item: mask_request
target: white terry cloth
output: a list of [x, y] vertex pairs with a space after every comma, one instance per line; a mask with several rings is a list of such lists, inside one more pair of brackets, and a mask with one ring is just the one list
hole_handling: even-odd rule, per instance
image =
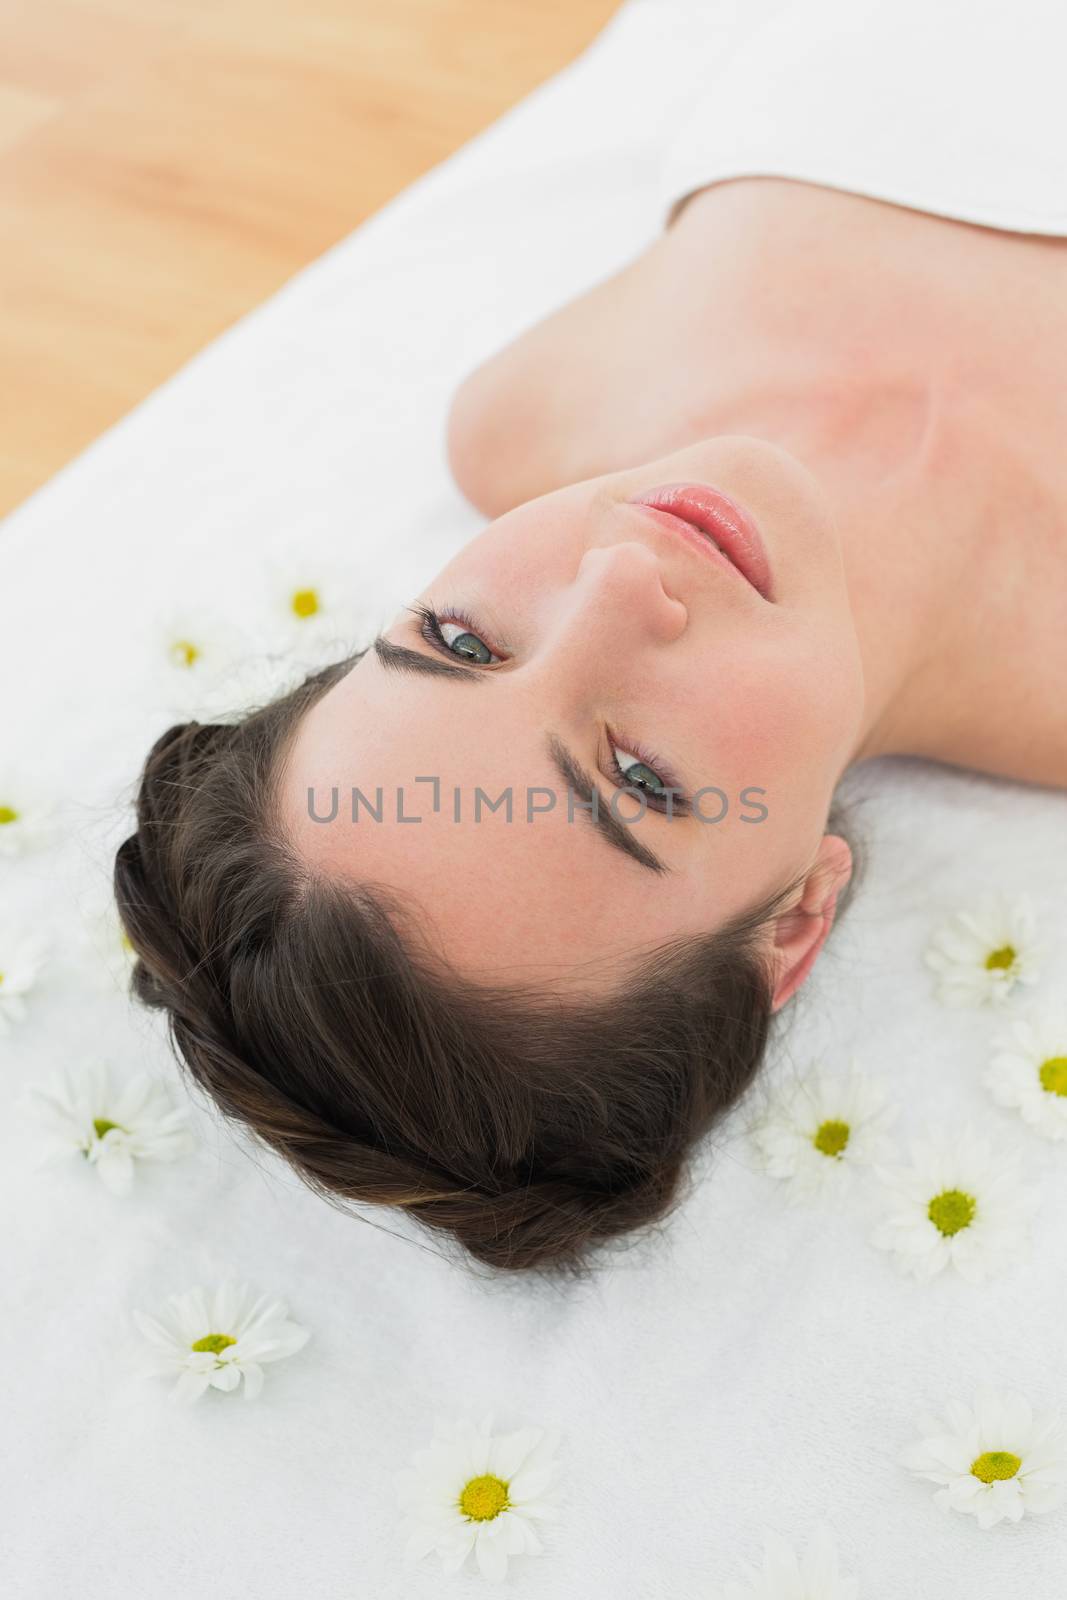
[[[1020, 1388], [1037, 1407], [1065, 1411], [1067, 1153], [992, 1103], [980, 1079], [995, 1018], [940, 1007], [920, 955], [934, 925], [987, 888], [1030, 891], [1050, 946], [1038, 998], [1062, 997], [1067, 953], [1066, 796], [911, 761], [881, 761], [851, 775], [852, 825], [869, 853], [868, 878], [804, 995], [790, 1008], [755, 1094], [712, 1138], [679, 1213], [584, 1287], [563, 1291], [463, 1272], [443, 1261], [408, 1217], [370, 1209], [346, 1218], [309, 1193], [278, 1160], [239, 1141], [196, 1101], [197, 1153], [141, 1172], [128, 1198], [112, 1197], [82, 1161], [43, 1169], [20, 1097], [59, 1068], [107, 1058], [123, 1073], [148, 1066], [184, 1094], [158, 1020], [101, 988], [80, 945], [82, 925], [106, 897], [113, 849], [127, 830], [131, 787], [150, 740], [173, 720], [152, 670], [164, 615], [221, 606], [251, 628], [268, 604], [276, 563], [349, 563], [363, 640], [482, 524], [449, 480], [442, 447], [448, 397], [467, 369], [529, 322], [623, 264], [660, 231], [659, 163], [683, 93], [733, 35], [738, 13], [631, 0], [586, 53], [211, 346], [11, 517], [0, 531], [0, 674], [4, 764], [67, 798], [60, 840], [0, 867], [5, 914], [23, 916], [53, 940], [53, 960], [0, 1049], [0, 1181], [6, 1218], [0, 1353], [4, 1375], [3, 1591], [24, 1600], [295, 1600], [420, 1600], [483, 1591], [475, 1570], [446, 1580], [434, 1558], [405, 1573], [392, 1476], [429, 1442], [434, 1415], [559, 1428], [566, 1489], [542, 1555], [512, 1559], [508, 1592], [548, 1600], [704, 1600], [758, 1559], [764, 1526], [801, 1548], [825, 1517], [864, 1600], [1061, 1600], [1067, 1554], [1067, 1512], [988, 1529], [940, 1508], [895, 1459], [915, 1438], [915, 1417], [988, 1385]], [[898, 1141], [971, 1123], [1024, 1158], [1041, 1200], [1028, 1253], [985, 1285], [945, 1275], [918, 1286], [866, 1241], [878, 1209], [875, 1182], [858, 1180], [844, 1204], [793, 1206], [756, 1160], [746, 1130], [766, 1095], [819, 1061], [842, 1072], [854, 1056], [900, 1104]], [[270, 1368], [258, 1401], [212, 1392], [186, 1412], [167, 1406], [167, 1383], [138, 1375], [144, 1347], [129, 1314], [231, 1273], [283, 1298], [312, 1336], [304, 1351]]]
[[1050, 235], [1067, 235], [1067, 98], [1062, 84], [1067, 51], [1067, 9], [1057, 0], [980, 0], [780, 0], [776, 8], [748, 12], [723, 56], [710, 60], [665, 155], [660, 184], [666, 219], [691, 191], [739, 175], [795, 178], [994, 228]]

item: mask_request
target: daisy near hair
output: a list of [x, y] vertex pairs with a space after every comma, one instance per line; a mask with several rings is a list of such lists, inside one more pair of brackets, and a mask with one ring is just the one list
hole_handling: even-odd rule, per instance
[[186, 719], [197, 716], [234, 670], [236, 665], [252, 648], [251, 641], [227, 618], [208, 609], [191, 605], [163, 615], [156, 622], [152, 651], [155, 673], [153, 683], [160, 708], [170, 717]]
[[437, 1418], [430, 1446], [413, 1453], [413, 1466], [395, 1474], [398, 1503], [407, 1516], [409, 1532], [404, 1554], [405, 1565], [412, 1567], [431, 1551], [440, 1555], [444, 1574], [458, 1573], [473, 1550], [478, 1571], [487, 1579], [498, 1583], [506, 1578], [509, 1556], [541, 1553], [542, 1549], [534, 1524], [558, 1518], [556, 1453], [560, 1434], [531, 1425], [503, 1435], [493, 1435], [491, 1413], [476, 1426], [468, 1421], [448, 1422]]
[[787, 1183], [790, 1194], [798, 1198], [838, 1191], [850, 1182], [855, 1168], [891, 1159], [895, 1147], [887, 1132], [898, 1114], [881, 1085], [854, 1066], [845, 1074], [832, 1073], [823, 1068], [813, 1068], [802, 1080], [774, 1088], [769, 1104], [753, 1131], [754, 1142], [769, 1175]]
[[43, 938], [14, 923], [5, 922], [0, 927], [0, 1035], [9, 1032], [12, 1025], [23, 1020], [27, 1010], [25, 997], [35, 985], [47, 954], [47, 943]]
[[158, 625], [159, 660], [182, 679], [207, 681], [226, 670], [247, 645], [247, 641], [228, 619], [201, 608], [191, 607], [162, 616]]
[[123, 927], [112, 898], [102, 907], [94, 907], [87, 914], [80, 941], [89, 961], [91, 980], [105, 990], [116, 989], [128, 994], [132, 974], [136, 959], [136, 952]]
[[263, 1295], [255, 1298], [249, 1285], [226, 1282], [209, 1292], [199, 1287], [171, 1296], [155, 1318], [135, 1309], [132, 1314], [135, 1324], [154, 1349], [154, 1358], [146, 1369], [146, 1375], [178, 1376], [168, 1398], [175, 1402], [193, 1403], [210, 1387], [230, 1393], [244, 1380], [244, 1398], [251, 1401], [260, 1394], [264, 1381], [263, 1365], [289, 1357], [302, 1348], [310, 1336], [310, 1331], [289, 1320], [285, 1300]]
[[1038, 1193], [1022, 1183], [1019, 1156], [996, 1149], [991, 1141], [966, 1128], [960, 1132], [916, 1140], [911, 1147], [911, 1166], [876, 1167], [875, 1171], [884, 1186], [885, 1215], [870, 1237], [874, 1246], [889, 1251], [900, 1270], [924, 1283], [950, 1266], [968, 1281], [979, 1282], [1005, 1268], [1029, 1250], [1029, 1222], [1038, 1204]]
[[1045, 1013], [1029, 1018], [1019, 1018], [993, 1041], [993, 1052], [983, 1079], [995, 1101], [1002, 1106], [1016, 1109], [1027, 1124], [1046, 1138], [1060, 1140], [1067, 1138], [1067, 1012]]
[[899, 1463], [917, 1475], [941, 1486], [933, 1498], [945, 1511], [954, 1510], [975, 1517], [980, 1528], [988, 1529], [1003, 1521], [1017, 1522], [1024, 1516], [1055, 1510], [1067, 1497], [1067, 1431], [1058, 1417], [1035, 1414], [1028, 1400], [1019, 1393], [983, 1387], [969, 1406], [957, 1400], [947, 1402], [945, 1419], [925, 1414], [916, 1420], [921, 1439], [902, 1454]]
[[12, 858], [46, 840], [52, 830], [53, 809], [36, 787], [27, 777], [2, 770], [0, 774], [0, 858]]
[[838, 1551], [832, 1532], [826, 1524], [819, 1524], [811, 1538], [802, 1557], [776, 1532], [767, 1529], [763, 1534], [764, 1550], [762, 1571], [746, 1565], [745, 1583], [729, 1582], [721, 1592], [720, 1600], [859, 1600], [858, 1581], [841, 1573]]
[[362, 591], [358, 572], [350, 566], [318, 556], [309, 556], [304, 548], [270, 554], [265, 561], [265, 576], [270, 596], [269, 637], [307, 667], [323, 665], [350, 650], [359, 625], [357, 597]]
[[1038, 981], [1041, 950], [1037, 937], [1035, 915], [1027, 896], [986, 895], [976, 909], [959, 911], [933, 935], [923, 959], [938, 976], [936, 995], [946, 1006], [971, 1007], [1002, 1004], [1019, 984], [1030, 985]]
[[117, 1196], [130, 1192], [137, 1164], [144, 1162], [171, 1162], [188, 1153], [195, 1144], [188, 1124], [189, 1110], [174, 1103], [165, 1085], [141, 1071], [118, 1081], [107, 1064], [97, 1064], [81, 1069], [64, 1068], [48, 1086], [30, 1085], [24, 1103], [43, 1128], [48, 1149], [47, 1159], [78, 1153], [94, 1168], [102, 1183]]

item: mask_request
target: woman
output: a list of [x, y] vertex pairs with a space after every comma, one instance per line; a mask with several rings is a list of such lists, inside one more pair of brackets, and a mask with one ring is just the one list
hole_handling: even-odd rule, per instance
[[[462, 492], [492, 519], [369, 647], [236, 725], [181, 724], [156, 742], [142, 775], [136, 833], [118, 851], [115, 892], [138, 960], [136, 992], [167, 1011], [179, 1057], [219, 1106], [281, 1152], [324, 1198], [400, 1207], [486, 1265], [582, 1272], [595, 1245], [663, 1219], [681, 1197], [688, 1154], [753, 1081], [773, 1019], [811, 972], [852, 872], [852, 851], [830, 814], [836, 785], [850, 763], [905, 752], [1037, 783], [1067, 786], [1066, 459], [1067, 217], [1050, 174], [1013, 213], [1021, 173], [1037, 149], [1064, 148], [1061, 99], [1034, 94], [1031, 46], [1064, 24], [1035, 2], [1009, 38], [946, 1], [917, 56], [899, 7], [789, 12], [749, 41], [679, 129], [664, 171], [669, 226], [637, 260], [524, 335], [461, 384], [449, 417], [449, 462]], [[1002, 126], [988, 105], [1014, 64], [1021, 89]], [[886, 84], [909, 115], [884, 139]], [[951, 118], [939, 124], [950, 65], [958, 78]]]

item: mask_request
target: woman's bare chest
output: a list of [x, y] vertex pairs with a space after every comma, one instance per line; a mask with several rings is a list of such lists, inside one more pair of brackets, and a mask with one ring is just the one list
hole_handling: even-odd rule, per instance
[[676, 225], [680, 300], [691, 299], [702, 261], [714, 263], [710, 279], [705, 271], [696, 320], [702, 341], [736, 360], [738, 373], [758, 371], [761, 357], [788, 382], [790, 366], [845, 379], [884, 376], [889, 388], [896, 373], [945, 370], [966, 383], [991, 411], [1002, 407], [1014, 428], [1027, 423], [1057, 451], [1067, 425], [1067, 386], [1061, 381], [1067, 354], [1067, 239], [993, 230], [790, 179], [746, 178], [714, 185], [692, 198]]
[[896, 427], [904, 450], [915, 413], [912, 392], [927, 374], [947, 374], [953, 390], [992, 419], [999, 415], [1053, 475], [1060, 471], [1067, 515], [1067, 468], [1059, 468], [1067, 426], [1067, 240], [1003, 233], [793, 180], [760, 177], [727, 180], [695, 194], [668, 230], [629, 263], [532, 326], [469, 375], [456, 397], [450, 425], [453, 465], [468, 496], [491, 516], [559, 486], [657, 459], [717, 433], [770, 431], [776, 419], [841, 409], [841, 426], [852, 427], [852, 395], [872, 396], [871, 421], [885, 432], [870, 448], [891, 451]]

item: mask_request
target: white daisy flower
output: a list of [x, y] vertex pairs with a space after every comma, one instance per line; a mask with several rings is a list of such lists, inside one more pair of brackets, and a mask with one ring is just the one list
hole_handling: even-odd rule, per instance
[[145, 1375], [179, 1375], [168, 1396], [173, 1402], [194, 1403], [209, 1386], [227, 1392], [237, 1388], [243, 1376], [245, 1400], [257, 1398], [264, 1384], [263, 1364], [288, 1357], [303, 1347], [311, 1332], [289, 1320], [285, 1301], [264, 1294], [254, 1299], [249, 1285], [226, 1282], [210, 1293], [199, 1287], [171, 1296], [157, 1318], [135, 1310], [132, 1315], [140, 1331], [153, 1346], [156, 1354]]
[[892, 1158], [894, 1145], [886, 1132], [898, 1113], [882, 1087], [854, 1065], [847, 1074], [833, 1074], [822, 1068], [813, 1068], [802, 1080], [778, 1088], [752, 1136], [769, 1175], [787, 1182], [793, 1194], [800, 1196], [839, 1191], [850, 1181], [855, 1168]]
[[891, 1251], [900, 1270], [924, 1283], [950, 1265], [966, 1280], [977, 1283], [1011, 1263], [1028, 1245], [1030, 1219], [1039, 1202], [1036, 1191], [1021, 1184], [1018, 1157], [994, 1149], [992, 1142], [966, 1128], [943, 1139], [916, 1139], [911, 1148], [912, 1165], [874, 1168], [886, 1188], [886, 1215], [870, 1237], [874, 1246]]
[[745, 1563], [745, 1584], [730, 1582], [722, 1592], [721, 1600], [858, 1600], [858, 1581], [841, 1575], [838, 1552], [833, 1535], [827, 1525], [819, 1523], [801, 1559], [781, 1536], [771, 1530], [763, 1531], [764, 1555], [762, 1572]]
[[936, 991], [939, 999], [948, 1006], [961, 1007], [1002, 1004], [1018, 984], [1034, 984], [1038, 979], [1041, 947], [1037, 940], [1034, 911], [1027, 896], [985, 895], [977, 908], [958, 912], [934, 934], [924, 956], [926, 964], [939, 975]]
[[25, 995], [34, 985], [41, 969], [47, 950], [47, 942], [38, 936], [32, 935], [12, 923], [4, 923], [0, 928], [0, 1035], [8, 1032], [12, 1024], [23, 1019], [26, 1012]]
[[403, 1558], [409, 1569], [433, 1550], [441, 1556], [444, 1574], [458, 1573], [473, 1548], [480, 1575], [496, 1583], [506, 1578], [509, 1555], [540, 1554], [543, 1548], [532, 1524], [557, 1519], [556, 1490], [558, 1432], [531, 1426], [493, 1437], [491, 1413], [477, 1426], [465, 1420], [452, 1424], [437, 1418], [431, 1444], [413, 1455], [414, 1466], [394, 1475], [399, 1503], [409, 1518], [409, 1535]]
[[84, 933], [81, 937], [82, 947], [95, 958], [94, 974], [105, 988], [113, 986], [128, 994], [133, 969], [137, 959], [137, 953], [125, 930], [113, 899], [109, 899], [102, 907], [87, 913]]
[[219, 698], [226, 700], [233, 691], [233, 682], [242, 665], [259, 647], [226, 617], [207, 608], [189, 606], [160, 617], [155, 623], [152, 648], [159, 670], [156, 676], [158, 698], [172, 716], [210, 720], [209, 709]]
[[925, 1414], [916, 1420], [922, 1439], [902, 1454], [899, 1463], [920, 1476], [942, 1486], [933, 1498], [947, 1513], [951, 1509], [976, 1517], [979, 1527], [987, 1530], [1003, 1520], [1018, 1522], [1024, 1515], [1052, 1511], [1067, 1498], [1067, 1432], [1058, 1418], [1048, 1415], [1035, 1417], [1030, 1403], [1021, 1394], [984, 1387], [978, 1391], [972, 1407], [955, 1400], [946, 1404], [946, 1420]]
[[157, 638], [160, 663], [182, 677], [209, 679], [226, 669], [241, 652], [244, 637], [228, 620], [207, 608], [189, 606], [163, 614], [158, 621]]
[[47, 839], [52, 830], [54, 809], [33, 780], [24, 774], [11, 773], [7, 769], [0, 771], [0, 858], [11, 858]]
[[341, 658], [357, 647], [357, 637], [367, 628], [362, 599], [366, 583], [356, 568], [299, 550], [268, 556], [265, 568], [278, 644], [308, 670]]
[[1009, 1025], [1007, 1032], [993, 1039], [994, 1051], [985, 1074], [985, 1083], [998, 1104], [1018, 1109], [1025, 1122], [1050, 1139], [1067, 1139], [1067, 1013], [1054, 1014], [1046, 1012], [1029, 1019], [1020, 1019]]
[[164, 1084], [141, 1071], [116, 1084], [107, 1064], [95, 1064], [84, 1070], [63, 1069], [48, 1086], [31, 1085], [26, 1092], [26, 1107], [43, 1124], [52, 1157], [77, 1151], [94, 1166], [102, 1182], [113, 1194], [126, 1195], [132, 1186], [136, 1162], [176, 1160], [194, 1147], [187, 1108], [175, 1104]]

